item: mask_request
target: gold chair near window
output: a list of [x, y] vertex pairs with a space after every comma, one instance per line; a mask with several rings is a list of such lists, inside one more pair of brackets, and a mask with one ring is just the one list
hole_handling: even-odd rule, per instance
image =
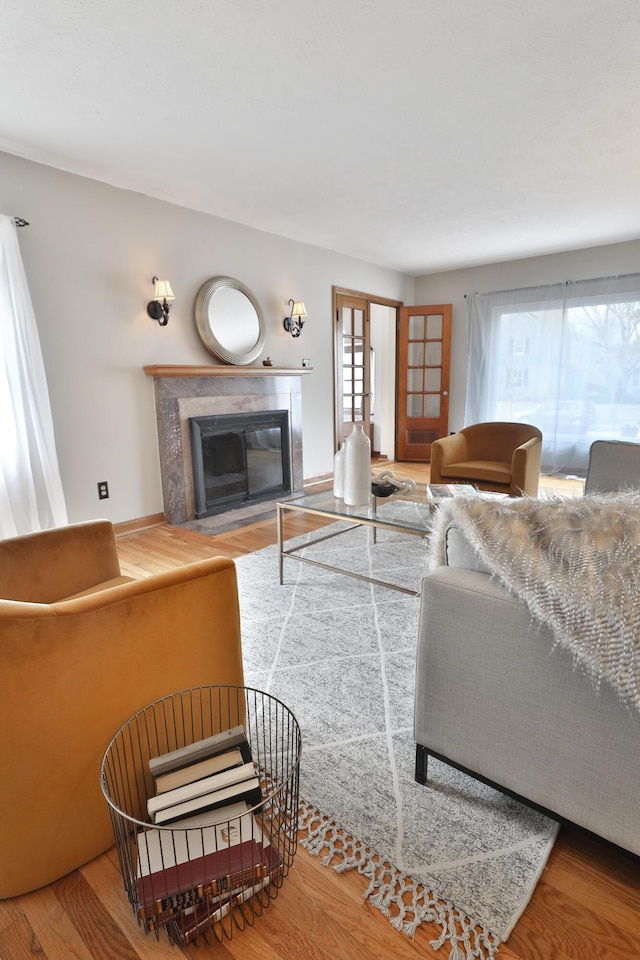
[[102, 756], [118, 729], [143, 706], [179, 690], [203, 685], [243, 685], [238, 598], [234, 562], [224, 557], [215, 557], [135, 580], [121, 574], [113, 528], [109, 521], [93, 521], [0, 541], [0, 727], [0, 767], [3, 776], [0, 803], [0, 899], [16, 896], [50, 883], [110, 848], [115, 843], [107, 806], [99, 783]]
[[506, 493], [511, 496], [537, 496], [539, 483], [542, 442], [542, 433], [536, 426], [512, 422], [487, 422], [468, 426], [449, 436], [434, 441], [431, 445], [430, 482], [436, 484], [459, 483], [469, 483], [482, 490]]

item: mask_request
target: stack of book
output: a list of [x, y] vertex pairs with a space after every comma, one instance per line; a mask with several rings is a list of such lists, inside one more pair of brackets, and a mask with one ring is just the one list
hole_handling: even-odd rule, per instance
[[427, 496], [430, 503], [436, 505], [445, 500], [456, 496], [476, 494], [477, 490], [472, 484], [427, 484]]
[[255, 809], [262, 801], [260, 779], [251, 758], [251, 751], [242, 725], [150, 760], [149, 765], [156, 791], [147, 801], [149, 819], [158, 826], [146, 828], [137, 835], [137, 891], [138, 913], [148, 931], [172, 924], [174, 934], [181, 943], [189, 943], [238, 904], [245, 901], [267, 885], [282, 866], [274, 846], [258, 822]]

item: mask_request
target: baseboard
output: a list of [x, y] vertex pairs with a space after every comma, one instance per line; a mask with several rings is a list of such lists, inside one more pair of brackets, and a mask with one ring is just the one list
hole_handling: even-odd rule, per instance
[[163, 523], [165, 519], [163, 513], [146, 516], [132, 520], [114, 524], [115, 537], [121, 536]]
[[[113, 525], [116, 537], [120, 536], [124, 536], [143, 529], [165, 522], [164, 514], [160, 513], [119, 523]], [[305, 479], [303, 492], [313, 492], [321, 486], [331, 483], [334, 476], [330, 473], [321, 476]], [[227, 514], [219, 514], [220, 518], [223, 516], [232, 518], [233, 511], [228, 511]], [[268, 504], [262, 504], [262, 512], [266, 512], [269, 508]], [[180, 526], [187, 526], [187, 524], [177, 524]], [[271, 506], [275, 509], [275, 501]]]
[[307, 478], [303, 481], [303, 487], [305, 492], [314, 492], [314, 488], [328, 483], [332, 483], [333, 479], [333, 473], [326, 473], [328, 474], [320, 475], [315, 477]]

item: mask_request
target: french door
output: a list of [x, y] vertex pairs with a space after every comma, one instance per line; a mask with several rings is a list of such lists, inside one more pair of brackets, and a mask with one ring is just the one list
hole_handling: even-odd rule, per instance
[[366, 434], [373, 443], [371, 419], [371, 370], [370, 345], [369, 300], [335, 291], [335, 382], [336, 440], [340, 446], [351, 431], [353, 422], [362, 423]]
[[407, 461], [429, 461], [432, 441], [448, 433], [452, 304], [432, 306], [414, 306], [402, 307], [399, 312], [397, 422], [397, 459]]

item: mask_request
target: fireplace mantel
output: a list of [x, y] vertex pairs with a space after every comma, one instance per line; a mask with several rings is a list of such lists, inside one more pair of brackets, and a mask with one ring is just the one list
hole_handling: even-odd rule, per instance
[[194, 377], [253, 377], [292, 376], [309, 374], [313, 369], [309, 367], [299, 368], [289, 368], [257, 366], [171, 365], [148, 365], [144, 367], [145, 374], [155, 378]]
[[287, 410], [289, 414], [290, 434], [291, 480], [293, 492], [303, 490], [302, 434], [302, 376], [312, 372], [312, 367], [294, 368], [228, 365], [146, 365], [143, 372], [153, 378], [165, 519], [170, 523], [178, 524], [195, 519], [195, 508], [188, 418], [251, 411]]

